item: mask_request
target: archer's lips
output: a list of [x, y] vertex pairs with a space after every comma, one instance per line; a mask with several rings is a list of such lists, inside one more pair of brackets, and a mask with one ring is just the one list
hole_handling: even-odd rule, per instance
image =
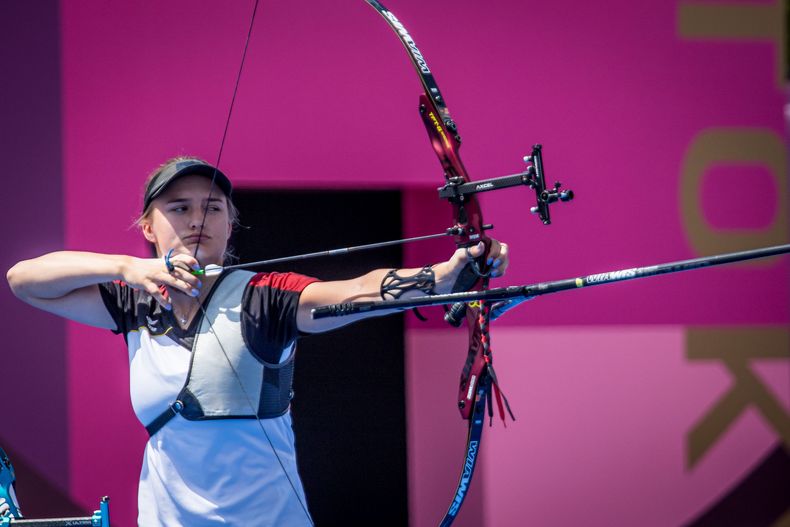
[[202, 236], [200, 235], [190, 235], [182, 239], [183, 243], [187, 244], [194, 243], [199, 243], [203, 241], [211, 239], [211, 237], [204, 234]]

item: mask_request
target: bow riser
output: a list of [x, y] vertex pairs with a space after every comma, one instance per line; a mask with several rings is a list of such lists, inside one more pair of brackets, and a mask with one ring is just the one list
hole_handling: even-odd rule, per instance
[[[426, 94], [421, 94], [420, 99], [420, 113], [433, 148], [439, 160], [443, 170], [446, 184], [466, 183], [471, 181], [458, 153], [460, 146], [457, 136], [447, 129], [446, 124], [438, 118], [439, 110], [433, 102]], [[477, 201], [473, 196], [468, 196], [461, 199], [449, 199], [453, 207], [453, 216], [454, 226], [461, 229], [460, 234], [454, 236], [457, 247], [471, 247], [484, 240], [486, 246], [486, 254], [490, 246], [490, 241], [485, 235], [481, 210]], [[480, 262], [481, 270], [485, 267], [484, 262]]]
[[[446, 183], [450, 185], [470, 182], [471, 180], [459, 156], [460, 141], [455, 124], [449, 116], [447, 109], [443, 107], [448, 120], [439, 120], [440, 110], [434, 100], [423, 93], [420, 97], [420, 113], [433, 148], [443, 169]], [[479, 384], [485, 372], [485, 361], [482, 348], [483, 333], [479, 322], [481, 307], [480, 302], [467, 306], [466, 319], [469, 330], [469, 346], [466, 359], [459, 382], [458, 407], [463, 419], [467, 420], [471, 419]], [[459, 199], [450, 198], [453, 209], [454, 226], [462, 230], [454, 238], [457, 247], [471, 247], [483, 240], [485, 248], [477, 264], [484, 275], [487, 271], [485, 256], [491, 247], [491, 240], [485, 235], [482, 212], [475, 196], [464, 196]], [[487, 288], [488, 280], [479, 276], [473, 285], [464, 289], [473, 290], [482, 290]], [[452, 123], [453, 130], [447, 129], [448, 123]]]

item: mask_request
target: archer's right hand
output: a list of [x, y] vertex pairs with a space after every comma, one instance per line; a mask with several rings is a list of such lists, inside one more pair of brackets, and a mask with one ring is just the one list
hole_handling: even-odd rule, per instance
[[164, 309], [171, 309], [170, 300], [164, 293], [160, 286], [166, 286], [171, 293], [178, 292], [191, 297], [198, 297], [203, 283], [189, 271], [200, 268], [198, 261], [189, 254], [175, 254], [170, 257], [171, 271], [167, 268], [164, 258], [154, 258], [150, 259], [132, 258], [129, 264], [125, 268], [123, 274], [125, 283], [134, 289], [143, 290], [150, 294]]

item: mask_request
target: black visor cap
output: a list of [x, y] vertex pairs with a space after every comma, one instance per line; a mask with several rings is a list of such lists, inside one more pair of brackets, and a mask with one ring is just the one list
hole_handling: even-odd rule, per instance
[[173, 181], [181, 177], [191, 175], [198, 175], [206, 177], [210, 179], [214, 178], [214, 184], [218, 188], [230, 199], [232, 196], [232, 185], [229, 179], [218, 169], [208, 164], [198, 160], [186, 160], [179, 161], [170, 165], [151, 181], [146, 189], [143, 202], [143, 213], [147, 210], [153, 200], [160, 196]]

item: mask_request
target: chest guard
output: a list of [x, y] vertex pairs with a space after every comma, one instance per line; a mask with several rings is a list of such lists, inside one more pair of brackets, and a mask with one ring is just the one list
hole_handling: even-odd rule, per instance
[[244, 341], [241, 329], [241, 303], [246, 285], [254, 274], [246, 271], [233, 271], [221, 277], [210, 298], [194, 341], [187, 380], [174, 402], [145, 428], [152, 437], [161, 427], [178, 414], [186, 419], [195, 421], [213, 419], [258, 419], [279, 417], [287, 412], [291, 401], [295, 343], [286, 351], [288, 357], [278, 364], [268, 363], [253, 355]]

